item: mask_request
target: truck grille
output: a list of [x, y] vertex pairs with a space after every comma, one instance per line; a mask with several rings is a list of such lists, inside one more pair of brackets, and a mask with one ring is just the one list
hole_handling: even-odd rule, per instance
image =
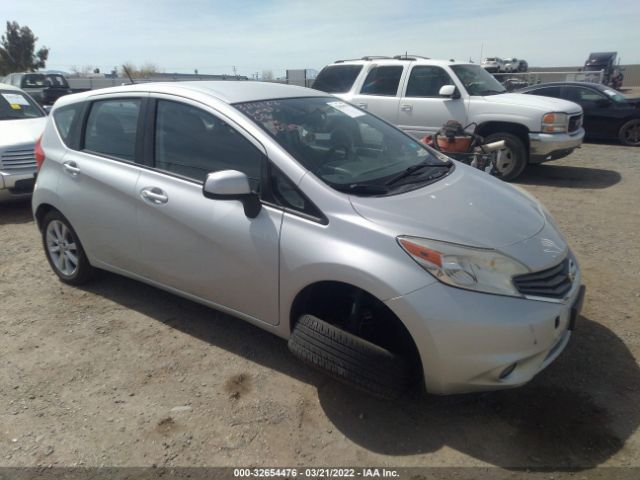
[[517, 276], [512, 279], [519, 292], [525, 295], [556, 298], [563, 298], [571, 289], [576, 269], [574, 261], [567, 257], [563, 262], [551, 268], [541, 271]]
[[34, 145], [29, 146], [23, 146], [16, 148], [5, 150], [0, 156], [0, 166], [3, 171], [11, 171], [31, 169], [36, 169], [36, 163], [34, 149]]
[[569, 122], [568, 129], [569, 133], [577, 131], [582, 125], [583, 119], [583, 115], [579, 114], [580, 115], [576, 115], [569, 117]]

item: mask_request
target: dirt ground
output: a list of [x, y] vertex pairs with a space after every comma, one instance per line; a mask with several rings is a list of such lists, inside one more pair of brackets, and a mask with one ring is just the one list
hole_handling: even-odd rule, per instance
[[531, 169], [519, 184], [541, 199], [555, 217], [581, 263], [587, 294], [583, 315], [568, 347], [558, 360], [526, 386], [512, 391], [452, 397], [414, 396], [389, 404], [351, 390], [302, 365], [288, 353], [286, 342], [241, 321], [148, 286], [107, 273], [83, 289], [69, 287], [57, 281], [46, 261], [28, 203], [0, 207], [0, 466], [149, 466], [205, 465], [210, 466], [495, 466], [510, 468], [640, 466], [640, 215], [640, 150], [611, 144], [588, 144], [568, 158]]

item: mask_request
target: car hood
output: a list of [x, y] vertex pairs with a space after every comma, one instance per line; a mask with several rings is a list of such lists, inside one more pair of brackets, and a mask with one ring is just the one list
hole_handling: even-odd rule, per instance
[[6, 147], [15, 145], [30, 144], [35, 143], [39, 136], [43, 133], [47, 117], [38, 117], [40, 118], [11, 120], [0, 120], [0, 147]]
[[545, 225], [545, 219], [536, 201], [509, 185], [483, 172], [456, 162], [456, 168], [450, 175], [435, 183], [407, 193], [383, 197], [372, 197], [350, 196], [352, 206], [362, 217], [391, 230], [398, 235], [409, 235], [471, 246], [499, 249], [529, 239], [542, 230]]
[[553, 112], [581, 113], [582, 109], [578, 104], [565, 100], [535, 95], [530, 95], [518, 93], [504, 93], [502, 94], [486, 96], [483, 98], [490, 103], [510, 105], [515, 105], [537, 109], [544, 112]]

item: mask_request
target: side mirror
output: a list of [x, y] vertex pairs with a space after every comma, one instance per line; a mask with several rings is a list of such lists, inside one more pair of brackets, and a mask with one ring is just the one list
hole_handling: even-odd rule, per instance
[[258, 195], [252, 192], [249, 183], [247, 175], [241, 172], [234, 170], [223, 170], [209, 173], [203, 186], [203, 195], [207, 198], [221, 200], [238, 200], [242, 202], [245, 214], [249, 218], [255, 218], [259, 213], [261, 209], [261, 204]]
[[439, 93], [440, 96], [444, 97], [459, 98], [459, 93], [457, 96], [456, 93], [456, 87], [453, 85], [445, 85], [440, 88]]

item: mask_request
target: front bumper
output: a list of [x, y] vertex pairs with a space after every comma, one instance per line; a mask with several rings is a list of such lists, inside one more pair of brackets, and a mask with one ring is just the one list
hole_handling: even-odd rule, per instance
[[[420, 354], [427, 392], [438, 394], [454, 394], [516, 387], [526, 383], [557, 358], [567, 345], [584, 293], [578, 273], [571, 291], [564, 301], [543, 301], [478, 293], [435, 283], [404, 296], [385, 302], [405, 324], [411, 333]], [[504, 375], [505, 370], [516, 364], [512, 373]]]
[[33, 191], [35, 180], [34, 175], [34, 171], [29, 169], [21, 172], [6, 172], [0, 171], [0, 202], [26, 199], [30, 197]]
[[529, 133], [530, 154], [529, 163], [539, 163], [564, 157], [569, 154], [576, 148], [580, 147], [584, 138], [585, 132], [582, 127], [575, 132], [567, 134]]

